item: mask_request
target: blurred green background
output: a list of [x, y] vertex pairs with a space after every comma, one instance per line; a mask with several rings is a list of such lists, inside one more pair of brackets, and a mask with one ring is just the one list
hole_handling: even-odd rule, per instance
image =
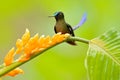
[[[27, 27], [30, 31], [32, 36], [36, 34], [36, 33], [47, 35], [54, 35], [54, 33], [53, 28], [55, 23], [55, 19], [53, 18], [48, 18], [48, 16], [53, 14], [53, 13], [57, 11], [61, 11], [64, 12], [66, 21], [67, 22], [73, 26], [77, 24], [80, 20], [84, 12], [88, 13], [87, 14], [87, 20], [85, 24], [80, 28], [75, 31], [75, 35], [81, 37], [88, 39], [91, 39], [96, 37], [103, 33], [109, 29], [115, 27], [120, 27], [120, 0], [68, 0], [19, 0], [1, 0], [0, 3], [0, 62], [2, 65], [4, 57], [11, 47], [15, 46], [15, 44], [16, 40], [22, 36], [25, 31]], [[87, 44], [77, 42], [78, 46], [72, 46], [65, 43], [59, 45], [47, 51], [43, 54], [39, 56], [31, 61], [21, 66], [25, 73], [21, 75], [17, 75], [16, 77], [4, 77], [3, 80], [86, 80], [87, 76], [86, 70], [84, 64], [85, 59], [88, 46]]]

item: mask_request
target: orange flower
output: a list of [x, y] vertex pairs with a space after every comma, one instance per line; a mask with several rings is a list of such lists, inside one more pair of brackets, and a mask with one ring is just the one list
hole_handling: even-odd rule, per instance
[[[30, 33], [28, 29], [25, 30], [27, 31], [23, 34], [22, 39], [18, 39], [16, 42], [16, 49], [17, 47], [16, 51], [14, 48], [11, 49], [5, 57], [4, 60], [5, 66], [8, 66], [13, 63], [14, 59], [14, 56], [19, 53], [19, 54], [22, 53], [20, 57], [19, 57], [17, 61], [22, 62], [29, 60], [33, 55], [35, 55], [44, 50], [47, 49], [47, 48], [57, 44], [63, 41], [70, 36], [68, 35], [70, 34], [63, 34], [59, 33], [55, 34], [52, 38], [50, 36], [44, 37], [43, 35], [39, 37], [39, 35], [37, 34], [34, 36], [30, 38]], [[21, 69], [17, 68], [13, 70], [6, 74], [10, 76], [14, 76], [20, 73], [24, 73], [23, 72]]]
[[[38, 52], [40, 52], [45, 49], [49, 47], [54, 45], [63, 41], [68, 37], [69, 37], [69, 34], [64, 34], [59, 33], [55, 34], [51, 39], [50, 36], [44, 37], [44, 35], [43, 35], [39, 37], [39, 35], [37, 34], [28, 40], [28, 38], [27, 39], [28, 41], [27, 42], [23, 47], [23, 51], [24, 53], [19, 59], [20, 62], [26, 61], [30, 59], [31, 57], [32, 56], [36, 54]], [[20, 48], [18, 47], [20, 50], [21, 48], [20, 46]], [[25, 38], [24, 39], [25, 41]]]
[[4, 60], [5, 66], [7, 66], [11, 64], [12, 64], [12, 61], [13, 63], [15, 53], [13, 52], [15, 52], [14, 49], [15, 48], [12, 48], [5, 57]]
[[21, 52], [23, 48], [23, 43], [21, 39], [19, 39], [16, 41], [16, 45], [17, 49], [16, 52], [17, 54]]
[[[4, 60], [5, 66], [8, 66], [13, 63], [14, 59], [14, 57], [15, 53], [14, 48], [12, 48], [5, 57]], [[14, 76], [20, 73], [24, 73], [22, 72], [24, 71], [18, 68], [17, 68], [13, 70], [6, 74], [6, 75], [13, 76]]]
[[22, 37], [23, 46], [29, 41], [30, 37], [30, 33], [28, 29], [26, 29], [26, 31], [24, 35]]
[[19, 68], [17, 68], [13, 70], [6, 74], [7, 75], [12, 76], [12, 77], [16, 76], [16, 75], [21, 73], [22, 75], [23, 71], [23, 70]]

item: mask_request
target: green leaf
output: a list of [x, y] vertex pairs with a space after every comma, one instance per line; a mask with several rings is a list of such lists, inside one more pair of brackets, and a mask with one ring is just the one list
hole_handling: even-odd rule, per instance
[[120, 32], [116, 30], [111, 30], [102, 35], [94, 39], [89, 42], [89, 48], [88, 50], [86, 59], [85, 64], [87, 70], [88, 76], [88, 80], [120, 80]]

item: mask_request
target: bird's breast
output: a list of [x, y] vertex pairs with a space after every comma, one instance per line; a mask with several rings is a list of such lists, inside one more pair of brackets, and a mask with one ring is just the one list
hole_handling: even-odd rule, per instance
[[64, 33], [68, 33], [67, 25], [63, 23], [57, 23], [55, 26], [57, 32], [62, 32], [64, 35]]

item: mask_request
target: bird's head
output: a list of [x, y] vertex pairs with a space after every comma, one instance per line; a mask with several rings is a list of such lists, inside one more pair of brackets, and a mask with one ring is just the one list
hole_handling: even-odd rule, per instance
[[55, 17], [56, 21], [63, 19], [64, 19], [64, 15], [63, 12], [59, 11], [60, 12], [55, 12], [53, 16], [48, 16], [51, 17]]

